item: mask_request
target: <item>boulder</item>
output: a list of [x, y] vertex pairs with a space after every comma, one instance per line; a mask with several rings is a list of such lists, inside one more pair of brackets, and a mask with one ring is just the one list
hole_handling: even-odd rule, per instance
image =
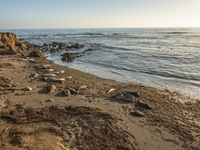
[[68, 47], [69, 46], [65, 43], [61, 42], [53, 42], [49, 44], [46, 44], [46, 43], [41, 47], [46, 51], [50, 51], [50, 53], [54, 53], [64, 49], [67, 49]]
[[6, 33], [0, 33], [0, 45], [1, 51], [0, 49], [0, 54], [11, 55], [18, 54], [22, 55], [22, 51], [20, 50], [24, 50], [27, 49], [27, 45], [26, 44], [19, 41], [17, 37], [14, 33], [4, 32]]
[[66, 54], [62, 55], [62, 61], [68, 62], [72, 62], [76, 57], [73, 53], [64, 53]]
[[90, 48], [89, 48], [84, 51], [89, 52], [94, 51], [94, 49]]
[[75, 43], [73, 47], [73, 48], [78, 49], [83, 48], [85, 46], [83, 44]]

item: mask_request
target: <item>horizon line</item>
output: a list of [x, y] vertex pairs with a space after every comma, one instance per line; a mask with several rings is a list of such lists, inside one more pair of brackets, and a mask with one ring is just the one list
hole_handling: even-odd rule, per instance
[[43, 30], [48, 29], [46, 30], [51, 29], [146, 29], [144, 28], [149, 29], [153, 29], [158, 28], [162, 29], [177, 28], [183, 29], [188, 28], [200, 28], [200, 26], [178, 26], [180, 27], [176, 26], [164, 27], [165, 26], [161, 27], [163, 26], [158, 27], [154, 26], [156, 27], [66, 27], [62, 28], [60, 27], [52, 28], [44, 27], [28, 28], [0, 28], [0, 30]]

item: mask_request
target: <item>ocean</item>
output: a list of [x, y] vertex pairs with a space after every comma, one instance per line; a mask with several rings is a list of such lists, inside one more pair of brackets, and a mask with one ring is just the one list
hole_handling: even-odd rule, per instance
[[20, 39], [36, 44], [41, 44], [54, 42], [60, 42], [73, 43], [78, 42], [86, 45], [86, 48], [92, 48], [93, 51], [88, 52], [83, 56], [76, 59], [72, 63], [62, 62], [59, 53], [52, 53], [54, 54], [47, 53], [48, 58], [59, 64], [63, 65], [102, 77], [128, 83], [135, 83], [155, 87], [162, 90], [166, 89], [170, 91], [178, 93], [185, 97], [192, 99], [200, 99], [200, 29], [196, 28], [134, 28], [130, 29], [48, 29], [26, 30], [8, 30], [15, 33], [20, 37]]

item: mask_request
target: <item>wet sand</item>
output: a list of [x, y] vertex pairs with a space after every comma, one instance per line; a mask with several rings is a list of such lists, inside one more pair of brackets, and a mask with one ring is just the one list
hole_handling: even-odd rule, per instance
[[104, 79], [69, 68], [54, 64], [45, 58], [40, 58], [28, 59], [15, 55], [11, 56], [1, 55], [0, 60], [0, 149], [5, 150], [22, 150], [26, 149], [37, 150], [42, 150], [95, 149], [104, 149], [157, 150], [196, 150], [200, 149], [200, 101], [188, 101], [175, 94], [168, 91], [163, 91], [153, 88], [140, 85], [126, 84], [119, 83], [115, 81]]

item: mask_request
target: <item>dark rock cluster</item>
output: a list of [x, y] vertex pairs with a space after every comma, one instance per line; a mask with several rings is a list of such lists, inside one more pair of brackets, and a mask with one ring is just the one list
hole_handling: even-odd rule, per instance
[[68, 44], [61, 42], [53, 42], [49, 44], [45, 44], [42, 46], [46, 52], [54, 53], [63, 51], [67, 51], [63, 54], [61, 54], [62, 58], [62, 61], [67, 62], [71, 62], [75, 60], [73, 59], [83, 56], [86, 52], [90, 51], [93, 51], [93, 49], [86, 49], [86, 46], [82, 44], [78, 43]]
[[61, 42], [53, 42], [49, 44], [46, 44], [46, 43], [42, 46], [45, 50], [46, 51], [47, 51], [51, 53], [60, 52], [58, 51], [67, 50], [75, 50], [80, 49], [85, 47], [85, 45], [78, 43], [68, 45], [68, 44]]

